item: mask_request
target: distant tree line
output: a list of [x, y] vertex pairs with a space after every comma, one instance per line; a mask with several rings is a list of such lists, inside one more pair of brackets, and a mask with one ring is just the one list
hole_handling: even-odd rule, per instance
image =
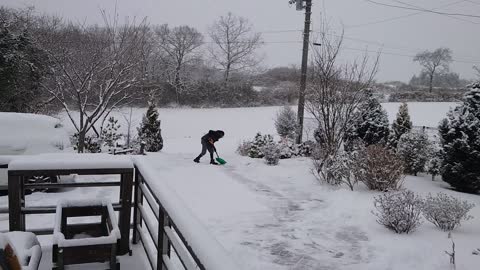
[[296, 68], [264, 70], [260, 69], [262, 57], [257, 51], [263, 44], [261, 35], [253, 30], [253, 26], [245, 18], [229, 13], [212, 22], [205, 36], [193, 26], [150, 25], [147, 20], [130, 20], [120, 21], [117, 16], [110, 16], [103, 10], [104, 23], [100, 25], [86, 25], [69, 22], [60, 17], [37, 14], [33, 8], [15, 10], [0, 6], [0, 111], [31, 112], [47, 112], [55, 110], [79, 111], [81, 116], [75, 123], [79, 129], [90, 130], [97, 119], [108, 115], [108, 111], [116, 107], [127, 105], [145, 106], [151, 99], [159, 106], [192, 106], [196, 107], [215, 106], [223, 107], [276, 105], [294, 102], [298, 72]]

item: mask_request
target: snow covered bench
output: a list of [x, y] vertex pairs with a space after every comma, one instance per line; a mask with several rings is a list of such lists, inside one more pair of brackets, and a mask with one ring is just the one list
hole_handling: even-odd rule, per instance
[[10, 269], [38, 270], [42, 255], [41, 247], [36, 236], [30, 232], [9, 232], [0, 234], [0, 247], [2, 251], [2, 255], [0, 259], [0, 269], [6, 266]]
[[[116, 217], [111, 202], [102, 200], [88, 201], [60, 201], [57, 205], [53, 238], [53, 269], [63, 270], [65, 265], [99, 262], [109, 262], [110, 269], [120, 269], [120, 266], [116, 259], [117, 251], [117, 242], [121, 237], [119, 228], [116, 221]], [[92, 223], [68, 224], [68, 217], [84, 217], [87, 216], [101, 216], [101, 223]]]

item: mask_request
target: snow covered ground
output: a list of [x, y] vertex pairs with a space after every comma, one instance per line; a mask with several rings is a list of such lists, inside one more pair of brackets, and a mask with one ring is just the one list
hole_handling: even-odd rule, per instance
[[[160, 109], [165, 146], [164, 151], [147, 155], [147, 164], [158, 172], [158, 181], [166, 181], [178, 194], [218, 240], [245, 269], [279, 270], [290, 269], [399, 269], [451, 270], [448, 257], [444, 251], [451, 251], [451, 241], [446, 234], [427, 222], [411, 235], [396, 235], [378, 224], [371, 212], [373, 208], [373, 197], [379, 193], [368, 191], [361, 185], [353, 192], [343, 188], [334, 188], [318, 183], [310, 172], [311, 160], [304, 158], [281, 160], [279, 166], [269, 167], [261, 160], [242, 157], [234, 152], [239, 141], [252, 138], [256, 132], [275, 134], [273, 122], [278, 107], [217, 109]], [[421, 194], [435, 193], [441, 191], [460, 197], [476, 204], [471, 213], [476, 218], [466, 222], [452, 234], [456, 244], [457, 269], [477, 269], [480, 264], [480, 256], [471, 255], [473, 250], [480, 247], [480, 196], [460, 193], [448, 189], [448, 185], [438, 180], [432, 183], [430, 176], [422, 175], [418, 177], [407, 176], [405, 187]], [[75, 197], [90, 198], [109, 198], [113, 201], [118, 200], [118, 191], [114, 188], [91, 188], [87, 189], [73, 189], [53, 194], [35, 193], [27, 196], [27, 204], [54, 204], [58, 199]], [[220, 167], [208, 165], [206, 156], [199, 165], [192, 161], [200, 150], [200, 137], [210, 129], [223, 129], [226, 133], [226, 137], [218, 142], [217, 148], [228, 164]], [[454, 103], [410, 103], [409, 107], [414, 125], [435, 127]], [[53, 216], [27, 218], [27, 225], [42, 227], [53, 224]], [[389, 103], [384, 105], [392, 120], [395, 116], [399, 104]], [[145, 109], [133, 109], [134, 125], [138, 124]], [[0, 228], [7, 228], [8, 221], [0, 221]], [[0, 201], [0, 205], [7, 205], [7, 200], [4, 196]], [[123, 123], [122, 115], [117, 111], [116, 116]], [[122, 269], [141, 269], [136, 267], [132, 268], [122, 265]], [[106, 176], [95, 178], [104, 181]], [[81, 177], [75, 181], [85, 181]], [[134, 253], [139, 250], [136, 246]]]

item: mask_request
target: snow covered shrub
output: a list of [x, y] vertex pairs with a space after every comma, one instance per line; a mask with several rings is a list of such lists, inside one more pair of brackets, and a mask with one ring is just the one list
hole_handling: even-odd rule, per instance
[[298, 145], [297, 144], [298, 151], [298, 155], [304, 157], [309, 157], [312, 155], [315, 143], [312, 141], [305, 141]]
[[443, 153], [442, 172], [442, 179], [456, 189], [460, 191], [475, 193], [480, 191], [480, 82], [471, 86], [471, 90], [465, 94], [463, 103], [447, 114], [447, 118], [442, 121], [439, 128]]
[[415, 230], [421, 223], [421, 215], [423, 203], [421, 198], [411, 191], [407, 190], [396, 192], [386, 192], [381, 195], [374, 197], [374, 204], [375, 210], [371, 212], [377, 217], [377, 222], [389, 229], [397, 233], [409, 233]]
[[392, 132], [390, 132], [390, 136], [389, 143], [392, 147], [392, 148], [396, 148], [397, 146], [398, 141], [403, 134], [408, 133], [412, 130], [412, 124], [408, 110], [408, 106], [406, 103], [402, 103], [399, 108], [399, 110], [394, 121], [392, 125]]
[[159, 114], [157, 109], [155, 105], [151, 102], [149, 102], [149, 106], [146, 113], [143, 117], [140, 126], [137, 130], [138, 130], [138, 140], [145, 142], [145, 150], [151, 152], [156, 152], [160, 151], [163, 147], [163, 139], [161, 135], [161, 130], [160, 125], [161, 123], [159, 119]]
[[267, 164], [270, 165], [278, 165], [280, 157], [280, 150], [277, 145], [276, 143], [268, 143], [263, 147], [262, 151], [264, 155], [264, 158]]
[[118, 134], [118, 130], [120, 127], [117, 120], [113, 117], [109, 117], [106, 127], [102, 128], [101, 136], [103, 143], [106, 147], [111, 148], [116, 147], [117, 141], [122, 137], [121, 134]]
[[427, 171], [432, 177], [432, 181], [434, 181], [436, 176], [441, 174], [442, 166], [442, 153], [440, 149], [434, 149], [431, 154], [429, 160], [427, 164]]
[[252, 158], [262, 158], [264, 157], [263, 148], [265, 146], [268, 144], [274, 143], [273, 138], [271, 135], [262, 135], [261, 133], [257, 133], [254, 139], [248, 152], [248, 156]]
[[475, 205], [466, 201], [462, 201], [456, 197], [450, 196], [444, 193], [440, 192], [436, 196], [428, 195], [424, 201], [422, 211], [425, 218], [436, 226], [445, 231], [450, 231], [454, 229], [460, 225], [462, 220], [468, 220], [474, 218], [467, 214]]
[[[85, 136], [84, 145], [84, 151], [87, 153], [100, 153], [101, 151], [101, 144], [98, 138], [93, 136], [87, 135]], [[76, 152], [78, 149], [78, 133], [76, 133], [71, 137], [71, 141], [74, 149]]]
[[397, 190], [403, 185], [403, 163], [396, 153], [386, 147], [379, 145], [371, 145], [360, 150], [353, 163], [352, 172], [357, 181], [363, 182], [370, 190], [388, 191], [393, 190]]
[[250, 141], [242, 141], [238, 146], [236, 152], [242, 156], [248, 156], [249, 151], [252, 146], [252, 142]]
[[403, 162], [404, 163], [405, 173], [410, 174], [417, 175], [417, 173], [425, 171], [425, 166], [430, 156], [431, 150], [431, 145], [426, 134], [419, 132], [410, 132], [402, 135], [399, 139], [397, 147], [397, 151]]
[[368, 90], [366, 94], [367, 96], [366, 101], [362, 104], [360, 106], [345, 136], [346, 145], [348, 146], [349, 142], [361, 139], [366, 146], [374, 144], [384, 144], [388, 142], [389, 130], [389, 125], [388, 116], [386, 112], [378, 101], [373, 95], [372, 91]]
[[275, 127], [277, 131], [278, 134], [283, 138], [294, 138], [295, 134], [297, 130], [297, 117], [295, 111], [289, 106], [283, 106], [277, 114], [277, 116], [275, 120]]
[[354, 187], [358, 182], [352, 173], [352, 169], [355, 156], [356, 152], [341, 152], [336, 155], [331, 155], [326, 158], [322, 160], [314, 160], [314, 165], [315, 169], [314, 174], [316, 178], [323, 182], [333, 185], [338, 185], [345, 184], [353, 191]]

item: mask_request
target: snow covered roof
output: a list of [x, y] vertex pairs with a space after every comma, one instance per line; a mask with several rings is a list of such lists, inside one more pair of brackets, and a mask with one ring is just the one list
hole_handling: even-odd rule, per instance
[[88, 154], [66, 153], [52, 153], [50, 154], [26, 155], [15, 157], [9, 164], [9, 170], [52, 170], [56, 169], [63, 170], [92, 169], [116, 169], [133, 168], [133, 163], [130, 157], [126, 156], [118, 156], [106, 154]]

